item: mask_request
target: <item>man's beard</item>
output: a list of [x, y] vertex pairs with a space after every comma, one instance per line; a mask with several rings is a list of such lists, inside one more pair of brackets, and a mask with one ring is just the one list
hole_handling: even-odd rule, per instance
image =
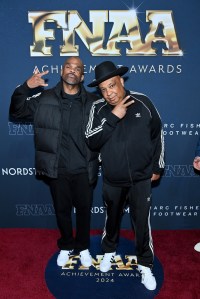
[[81, 82], [80, 81], [75, 75], [74, 78], [71, 78], [67, 76], [63, 77], [65, 76], [62, 76], [62, 79], [66, 84], [74, 86], [72, 85], [77, 85]]

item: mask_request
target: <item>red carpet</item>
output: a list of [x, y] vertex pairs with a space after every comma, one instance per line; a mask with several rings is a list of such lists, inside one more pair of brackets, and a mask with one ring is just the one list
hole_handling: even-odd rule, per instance
[[[0, 254], [1, 260], [0, 264], [1, 268], [0, 275], [0, 299], [50, 299], [54, 298], [50, 293], [46, 286], [44, 276], [45, 268], [50, 257], [57, 251], [56, 242], [58, 235], [58, 230], [42, 229], [0, 229], [0, 241], [1, 239]], [[162, 289], [155, 299], [200, 299], [200, 254], [194, 250], [194, 245], [200, 241], [200, 230], [188, 230], [186, 231], [153, 231], [155, 254], [160, 261], [164, 269], [164, 283]], [[132, 238], [133, 236], [132, 232], [126, 230], [121, 232], [121, 237]], [[100, 231], [92, 231], [91, 235], [102, 232]]]

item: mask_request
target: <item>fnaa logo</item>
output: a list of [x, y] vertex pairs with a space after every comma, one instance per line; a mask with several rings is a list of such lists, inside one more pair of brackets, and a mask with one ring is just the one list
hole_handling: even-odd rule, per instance
[[163, 176], [167, 178], [176, 177], [181, 177], [183, 178], [188, 177], [192, 178], [193, 177], [198, 177], [198, 176], [194, 171], [193, 165], [166, 165], [165, 168], [164, 174]]
[[63, 267], [58, 267], [56, 261], [58, 253], [54, 254], [50, 259], [46, 267], [45, 276], [47, 287], [56, 299], [75, 299], [79, 298], [84, 299], [102, 299], [106, 298], [111, 299], [120, 299], [124, 298], [128, 299], [132, 299], [134, 293], [134, 299], [153, 299], [158, 293], [163, 283], [164, 276], [162, 266], [157, 258], [155, 256], [153, 271], [157, 281], [157, 287], [155, 291], [148, 291], [141, 282], [141, 276], [137, 269], [136, 258], [133, 254], [135, 250], [133, 241], [121, 237], [115, 258], [115, 259], [111, 266], [111, 268], [108, 272], [104, 273], [99, 270], [99, 265], [102, 257], [100, 248], [101, 238], [99, 235], [91, 237], [91, 244], [90, 251], [93, 258], [93, 263], [91, 267], [87, 268], [81, 266], [78, 255], [71, 256], [67, 264]]
[[[173, 12], [170, 10], [146, 10], [146, 21], [149, 25], [149, 30], [143, 41], [142, 39], [140, 23], [135, 9], [128, 10], [89, 10], [89, 22], [92, 23], [92, 33], [78, 11], [77, 10], [45, 11], [30, 11], [28, 14], [28, 22], [32, 23], [33, 35], [33, 45], [30, 46], [30, 56], [53, 56], [52, 46], [48, 45], [51, 41], [56, 39], [56, 30], [62, 31], [62, 39], [63, 44], [59, 46], [60, 50], [60, 56], [79, 56], [79, 45], [76, 44], [75, 38], [77, 34], [92, 56], [121, 56], [120, 44], [127, 43], [126, 52], [126, 56], [138, 56], [142, 55], [151, 56], [156, 56], [158, 44], [163, 43], [162, 52], [162, 56], [182, 56], [183, 53], [179, 46], [173, 18]], [[111, 31], [107, 32], [107, 24], [112, 26]], [[45, 28], [48, 22], [48, 29]], [[109, 37], [106, 40], [107, 33]]]
[[34, 131], [32, 123], [28, 123], [26, 124], [20, 123], [8, 122], [9, 134], [10, 135], [16, 135], [20, 136], [25, 135], [32, 135], [30, 136], [34, 135]]

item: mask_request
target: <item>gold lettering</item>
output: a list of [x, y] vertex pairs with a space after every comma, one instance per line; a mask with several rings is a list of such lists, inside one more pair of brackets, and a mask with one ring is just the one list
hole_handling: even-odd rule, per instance
[[115, 260], [117, 268], [116, 266], [116, 270], [134, 270], [132, 269], [134, 268], [130, 267], [131, 263], [128, 264], [128, 262], [125, 266], [122, 260], [120, 255], [116, 255], [118, 256], [115, 256]]
[[63, 31], [65, 46], [61, 47], [61, 56], [68, 55], [79, 55], [78, 50], [78, 45], [75, 45], [75, 32], [77, 33], [83, 42], [86, 47], [90, 52], [93, 56], [98, 55], [98, 56], [103, 55], [107, 53], [103, 48], [104, 35], [105, 29], [105, 24], [108, 20], [107, 11], [90, 11], [90, 20], [93, 24], [93, 33], [89, 30], [85, 23], [77, 11], [68, 11], [68, 29]]
[[60, 11], [44, 12], [40, 11], [42, 12], [30, 12], [28, 13], [28, 17], [29, 23], [32, 23], [33, 31], [33, 46], [30, 46], [30, 50], [31, 56], [52, 56], [52, 48], [51, 46], [47, 47], [46, 44], [46, 40], [55, 40], [55, 34], [53, 29], [45, 29], [46, 25], [49, 23], [56, 23], [56, 27], [59, 28], [66, 28], [65, 15], [65, 11]]
[[68, 261], [65, 266], [62, 267], [62, 269], [70, 269], [70, 270], [74, 269], [74, 265], [77, 264], [77, 259], [79, 259], [79, 255], [75, 255], [73, 256], [74, 255], [70, 256]]
[[103, 256], [104, 255], [96, 255], [96, 261], [93, 257], [92, 261], [93, 267], [97, 269], [98, 271], [99, 269], [100, 263]]
[[[55, 40], [55, 30], [62, 29], [63, 45], [60, 45], [60, 56], [79, 56], [79, 46], [75, 42], [76, 33], [79, 37], [92, 56], [122, 56], [121, 52], [120, 43], [128, 43], [129, 47], [126, 50], [126, 56], [140, 56], [138, 55], [154, 56], [158, 55], [157, 53], [158, 43], [163, 43], [162, 52], [162, 56], [180, 56], [184, 54], [179, 47], [172, 15], [172, 11], [146, 11], [146, 22], [150, 22], [149, 31], [146, 36], [145, 40], [142, 40], [140, 27], [136, 12], [135, 10], [93, 10], [89, 11], [89, 20], [92, 25], [92, 30], [89, 29], [77, 10], [70, 10], [68, 11], [49, 11], [29, 12], [28, 17], [29, 23], [32, 23], [33, 33], [33, 45], [30, 46], [30, 52], [31, 56], [52, 56], [52, 46], [47, 46], [46, 42], [50, 40]], [[106, 44], [105, 35], [106, 30], [105, 23], [114, 23]], [[50, 22], [56, 25], [55, 29], [48, 29]], [[126, 34], [122, 34], [122, 30], [126, 30]]]
[[[171, 56], [169, 55], [178, 56], [182, 56], [183, 54], [182, 50], [180, 50], [178, 43], [174, 24], [172, 15], [172, 11], [147, 11], [146, 14], [146, 21], [151, 23], [150, 24], [150, 30], [148, 34], [146, 35], [145, 42], [146, 47], [145, 51], [145, 55], [156, 55], [156, 48], [155, 43], [159, 42], [163, 42], [165, 45], [166, 49], [163, 48], [162, 51], [163, 56]], [[162, 34], [158, 34], [158, 33], [159, 28], [162, 32]], [[154, 46], [153, 48], [153, 44], [154, 42]]]
[[133, 255], [135, 256], [129, 255], [125, 255], [125, 257], [128, 261], [126, 264], [127, 269], [130, 270], [132, 269], [131, 266], [136, 266], [137, 264], [137, 256]]
[[[128, 11], [110, 11], [109, 16], [109, 21], [114, 23], [113, 26], [107, 45], [107, 55], [121, 55], [121, 51], [116, 47], [116, 43], [123, 42], [128, 42], [130, 46], [131, 50], [127, 49], [126, 48], [126, 52], [127, 56], [138, 55], [142, 54], [143, 52], [142, 50], [144, 46], [141, 39], [140, 29], [137, 16], [135, 10], [130, 10]], [[123, 26], [125, 26], [127, 34], [128, 35], [120, 35], [121, 32], [123, 28]]]

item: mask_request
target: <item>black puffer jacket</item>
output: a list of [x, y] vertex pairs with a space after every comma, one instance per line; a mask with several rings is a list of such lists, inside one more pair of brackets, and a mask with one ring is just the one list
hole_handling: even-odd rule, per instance
[[[35, 165], [37, 174], [47, 176], [53, 178], [57, 178], [58, 174], [58, 165], [62, 133], [62, 119], [63, 113], [61, 96], [62, 82], [60, 82], [53, 88], [34, 94], [32, 93], [37, 91], [36, 90], [30, 89], [25, 82], [24, 84], [17, 87], [12, 96], [10, 107], [10, 114], [11, 120], [24, 121], [28, 121], [33, 122], [35, 134]], [[86, 157], [89, 180], [91, 184], [96, 181], [98, 172], [98, 152], [92, 152], [84, 142], [84, 134], [89, 115], [90, 109], [93, 103], [98, 98], [93, 94], [87, 92], [81, 84], [82, 116], [82, 123], [79, 124], [82, 128]]]

